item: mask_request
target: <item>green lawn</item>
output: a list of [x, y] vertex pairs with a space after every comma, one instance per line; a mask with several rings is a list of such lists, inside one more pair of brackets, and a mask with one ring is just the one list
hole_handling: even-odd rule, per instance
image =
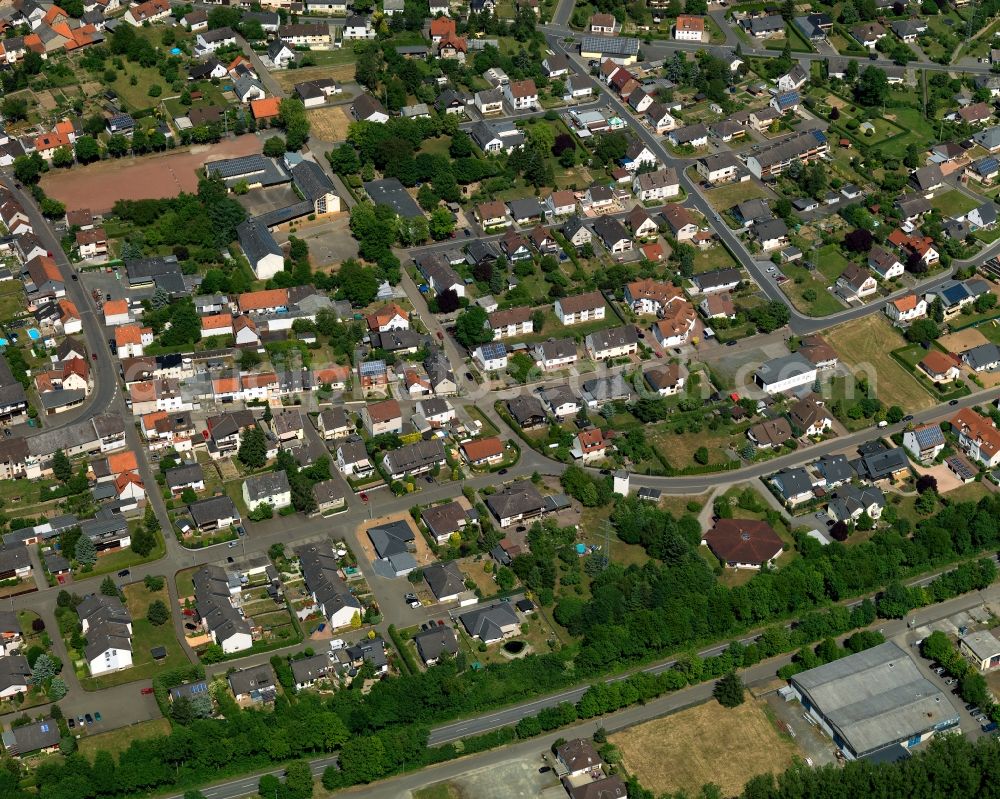
[[[127, 607], [132, 617], [132, 633], [133, 667], [104, 676], [83, 678], [81, 683], [85, 690], [98, 690], [150, 678], [162, 671], [184, 665], [190, 662], [175, 634], [172, 619], [168, 618], [164, 624], [155, 627], [145, 616], [151, 603], [159, 598], [171, 610], [170, 598], [165, 585], [160, 591], [150, 593], [142, 582], [126, 585], [124, 589]], [[160, 645], [168, 651], [166, 657], [159, 661], [152, 659], [151, 650]]]
[[783, 50], [787, 41], [792, 52], [808, 53], [816, 51], [811, 44], [806, 40], [798, 29], [794, 24], [786, 24], [786, 38], [780, 39], [767, 40], [765, 44], [765, 49], [776, 50]]
[[[152, 85], [159, 85], [165, 95], [173, 94], [170, 88], [155, 68], [146, 68], [132, 62], [125, 62], [126, 66], [125, 71], [119, 71], [115, 82], [109, 87], [116, 92], [124, 105], [130, 110], [136, 111], [155, 107], [160, 101], [159, 97], [152, 97], [147, 93]], [[136, 84], [132, 86], [131, 77], [136, 77]]]
[[116, 572], [124, 568], [129, 568], [160, 559], [165, 556], [165, 546], [162, 533], [156, 532], [156, 547], [145, 557], [140, 556], [128, 548], [117, 550], [100, 556], [91, 571], [86, 572], [80, 567], [74, 569], [73, 576], [78, 579]]
[[721, 213], [728, 210], [737, 204], [749, 199], [762, 198], [768, 198], [767, 192], [758, 184], [752, 180], [744, 183], [735, 183], [708, 190], [705, 195], [714, 208]]
[[829, 285], [835, 283], [850, 262], [841, 252], [839, 247], [835, 244], [828, 244], [814, 251], [813, 260], [818, 270], [827, 280]]
[[80, 753], [92, 759], [97, 752], [102, 750], [116, 755], [128, 749], [133, 740], [137, 740], [155, 737], [165, 737], [169, 735], [171, 730], [171, 725], [169, 720], [165, 718], [157, 718], [123, 727], [107, 732], [84, 736], [79, 739], [78, 746]]
[[718, 269], [739, 266], [727, 249], [720, 244], [714, 246], [704, 250], [696, 247], [694, 258], [694, 273], [698, 274]]
[[25, 308], [25, 294], [23, 288], [23, 284], [18, 281], [10, 281], [0, 285], [0, 320], [9, 320], [21, 314]]
[[[826, 289], [829, 283], [816, 279], [811, 272], [803, 267], [793, 264], [786, 264], [781, 266], [782, 272], [790, 279], [782, 284], [781, 288], [799, 310], [812, 316], [824, 316], [845, 309], [841, 302]], [[806, 298], [806, 294], [810, 291], [815, 292], [815, 297]]]
[[967, 213], [975, 208], [980, 204], [975, 200], [957, 190], [950, 190], [941, 194], [935, 195], [930, 201], [933, 208], [941, 213], [943, 217], [947, 218]]
[[985, 336], [990, 341], [997, 344], [1000, 344], [1000, 321], [994, 320], [980, 324], [976, 329]]

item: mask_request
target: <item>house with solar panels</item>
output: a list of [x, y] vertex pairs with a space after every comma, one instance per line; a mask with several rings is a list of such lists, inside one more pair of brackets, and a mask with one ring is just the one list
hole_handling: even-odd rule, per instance
[[906, 431], [903, 436], [903, 446], [915, 459], [924, 464], [934, 461], [943, 450], [945, 446], [945, 438], [939, 426], [929, 424]]
[[7, 754], [13, 757], [20, 757], [37, 752], [54, 752], [58, 750], [61, 736], [58, 724], [49, 717], [36, 722], [16, 727], [2, 733], [2, 740]]
[[609, 60], [621, 65], [633, 64], [637, 61], [640, 43], [638, 39], [626, 37], [582, 36], [580, 46], [580, 54], [584, 59]]
[[485, 371], [500, 371], [506, 369], [508, 364], [508, 359], [506, 347], [502, 342], [488, 342], [477, 347], [473, 354], [474, 359], [481, 367]]

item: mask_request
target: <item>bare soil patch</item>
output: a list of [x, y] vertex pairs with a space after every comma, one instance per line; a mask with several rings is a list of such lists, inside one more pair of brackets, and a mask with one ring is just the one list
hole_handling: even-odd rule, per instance
[[262, 152], [262, 141], [256, 136], [247, 135], [210, 145], [197, 145], [184, 150], [133, 158], [104, 161], [83, 167], [77, 166], [68, 171], [48, 172], [40, 182], [47, 195], [65, 203], [68, 210], [88, 208], [99, 213], [108, 213], [118, 199], [152, 199], [177, 197], [181, 192], [196, 192], [200, 173], [206, 162]]
[[977, 328], [970, 328], [943, 336], [939, 339], [939, 343], [948, 351], [954, 353], [959, 353], [971, 348], [988, 342], [988, 340]]

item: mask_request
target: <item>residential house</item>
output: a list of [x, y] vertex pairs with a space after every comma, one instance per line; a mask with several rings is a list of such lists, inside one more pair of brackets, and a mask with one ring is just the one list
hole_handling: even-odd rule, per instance
[[596, 462], [605, 458], [609, 443], [601, 429], [596, 427], [581, 431], [575, 436], [570, 452], [574, 459], [585, 464]]
[[536, 363], [544, 372], [564, 368], [577, 362], [578, 358], [576, 342], [570, 338], [551, 339], [535, 344], [532, 353]]
[[660, 396], [672, 396], [677, 394], [685, 387], [687, 376], [687, 370], [679, 363], [671, 362], [661, 367], [646, 370], [643, 374], [644, 379], [648, 386]]
[[673, 33], [673, 38], [678, 41], [684, 41], [701, 42], [706, 39], [705, 22], [704, 17], [681, 14], [676, 18]]
[[911, 292], [887, 303], [885, 307], [885, 313], [895, 324], [904, 324], [927, 315], [927, 303], [925, 299]]
[[590, 358], [596, 361], [635, 355], [638, 351], [638, 335], [635, 327], [631, 325], [624, 325], [613, 328], [600, 330], [588, 335], [585, 340], [585, 347]]
[[490, 466], [498, 464], [503, 461], [504, 451], [503, 442], [495, 436], [485, 438], [475, 439], [463, 442], [460, 448], [465, 459], [471, 466], [476, 467]]
[[672, 166], [659, 170], [637, 174], [632, 182], [634, 192], [640, 201], [647, 202], [654, 200], [665, 199], [678, 196], [680, 192], [680, 186], [676, 170]]
[[810, 394], [794, 403], [789, 409], [788, 418], [792, 425], [800, 431], [800, 435], [813, 436], [819, 436], [832, 428], [833, 422], [832, 416], [827, 410], [824, 404], [815, 396]]
[[940, 426], [935, 424], [926, 424], [903, 432], [903, 447], [917, 460], [923, 464], [930, 464], [939, 456], [946, 446], [946, 442]]
[[583, 294], [560, 298], [554, 304], [555, 315], [563, 325], [571, 325], [598, 320], [603, 320], [605, 316], [605, 304], [603, 296], [597, 291]]
[[921, 370], [936, 383], [943, 383], [950, 382], [959, 378], [961, 361], [951, 354], [931, 349], [918, 365]]
[[969, 407], [960, 411], [951, 421], [952, 427], [958, 436], [958, 442], [963, 451], [972, 459], [991, 469], [1000, 465], [1000, 433], [990, 420]]
[[850, 262], [837, 280], [837, 287], [848, 300], [861, 300], [877, 292], [878, 286], [876, 281], [866, 268]]
[[894, 252], [891, 252], [876, 244], [869, 252], [867, 265], [883, 280], [892, 280], [902, 276], [905, 270], [904, 265]]
[[506, 369], [508, 364], [508, 358], [506, 346], [501, 342], [490, 342], [478, 346], [473, 353], [473, 358], [483, 371], [490, 372], [501, 371]]

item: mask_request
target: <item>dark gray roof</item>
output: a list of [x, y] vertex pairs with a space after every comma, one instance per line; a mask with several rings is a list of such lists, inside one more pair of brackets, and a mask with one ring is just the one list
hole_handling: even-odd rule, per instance
[[457, 563], [453, 561], [433, 564], [424, 569], [424, 578], [435, 597], [439, 599], [459, 594], [466, 590], [464, 582], [464, 576], [459, 569]]
[[545, 507], [545, 500], [531, 481], [521, 480], [504, 487], [486, 498], [486, 503], [491, 512], [499, 519], [508, 518], [519, 515], [537, 513]]
[[294, 679], [296, 685], [310, 683], [326, 675], [331, 666], [329, 657], [325, 652], [308, 657], [292, 660], [290, 665]]
[[461, 615], [460, 618], [469, 635], [475, 637], [479, 637], [483, 640], [494, 640], [502, 635], [500, 631], [502, 627], [518, 623], [518, 617], [508, 602], [500, 602], [487, 607], [470, 611]]
[[189, 512], [195, 522], [199, 527], [208, 522], [215, 522], [220, 519], [227, 518], [239, 519], [239, 514], [232, 500], [227, 496], [219, 496], [198, 501], [189, 505]]
[[400, 181], [394, 177], [385, 179], [370, 181], [363, 184], [366, 192], [376, 205], [386, 205], [390, 207], [400, 216], [404, 218], [415, 218], [422, 217], [423, 213], [412, 197], [408, 194]]
[[266, 692], [275, 688], [274, 672], [269, 664], [263, 664], [236, 671], [230, 674], [228, 678], [231, 689], [235, 695], [247, 695], [257, 692]]
[[299, 558], [303, 576], [307, 587], [327, 615], [331, 616], [344, 606], [360, 611], [362, 605], [354, 596], [338, 573], [339, 562], [329, 542], [320, 542], [299, 547], [295, 551]]
[[368, 535], [377, 553], [380, 558], [409, 551], [409, 546], [414, 540], [415, 536], [409, 524], [404, 521], [394, 521], [368, 529]]
[[252, 504], [262, 501], [276, 494], [285, 492], [290, 490], [287, 473], [283, 470], [267, 472], [248, 477], [245, 482], [246, 490]]
[[0, 354], [0, 406], [10, 406], [19, 405], [27, 402], [27, 397], [24, 389], [20, 382], [15, 379], [7, 361], [5, 357]]
[[592, 226], [593, 231], [607, 247], [611, 247], [622, 239], [631, 240], [631, 236], [619, 220], [610, 216], [602, 216], [595, 221]]
[[254, 219], [250, 218], [241, 223], [237, 228], [237, 234], [240, 245], [251, 264], [254, 265], [268, 255], [277, 255], [283, 258], [283, 252], [268, 229]]
[[780, 492], [784, 498], [789, 499], [795, 496], [813, 491], [812, 483], [808, 475], [804, 469], [800, 468], [785, 470], [778, 473], [772, 478], [772, 482], [778, 487]]
[[637, 56], [639, 49], [639, 39], [623, 37], [589, 36], [582, 36], [580, 47], [581, 53], [595, 52], [611, 56]]
[[531, 396], [517, 396], [507, 402], [507, 408], [518, 424], [522, 424], [529, 423], [538, 418], [545, 419], [547, 415], [541, 402], [538, 398]]
[[540, 201], [536, 197], [511, 200], [508, 204], [511, 214], [514, 219], [519, 219], [539, 217], [543, 214], [544, 210]]
[[419, 654], [424, 662], [439, 660], [443, 652], [454, 656], [458, 651], [458, 643], [456, 635], [453, 629], [449, 627], [436, 626], [428, 630], [415, 635], [413, 639], [416, 645]]
[[291, 169], [292, 177], [296, 185], [308, 201], [314, 201], [330, 193], [335, 193], [335, 188], [332, 181], [317, 163], [310, 161], [303, 160]]
[[428, 466], [435, 463], [443, 463], [445, 459], [445, 450], [439, 439], [432, 439], [427, 441], [420, 441], [412, 443], [386, 453], [385, 462], [387, 470], [392, 474], [397, 474], [414, 471]]
[[21, 755], [56, 746], [59, 744], [61, 736], [58, 724], [50, 717], [33, 723], [14, 728], [2, 734], [3, 743], [9, 754], [14, 755]]

